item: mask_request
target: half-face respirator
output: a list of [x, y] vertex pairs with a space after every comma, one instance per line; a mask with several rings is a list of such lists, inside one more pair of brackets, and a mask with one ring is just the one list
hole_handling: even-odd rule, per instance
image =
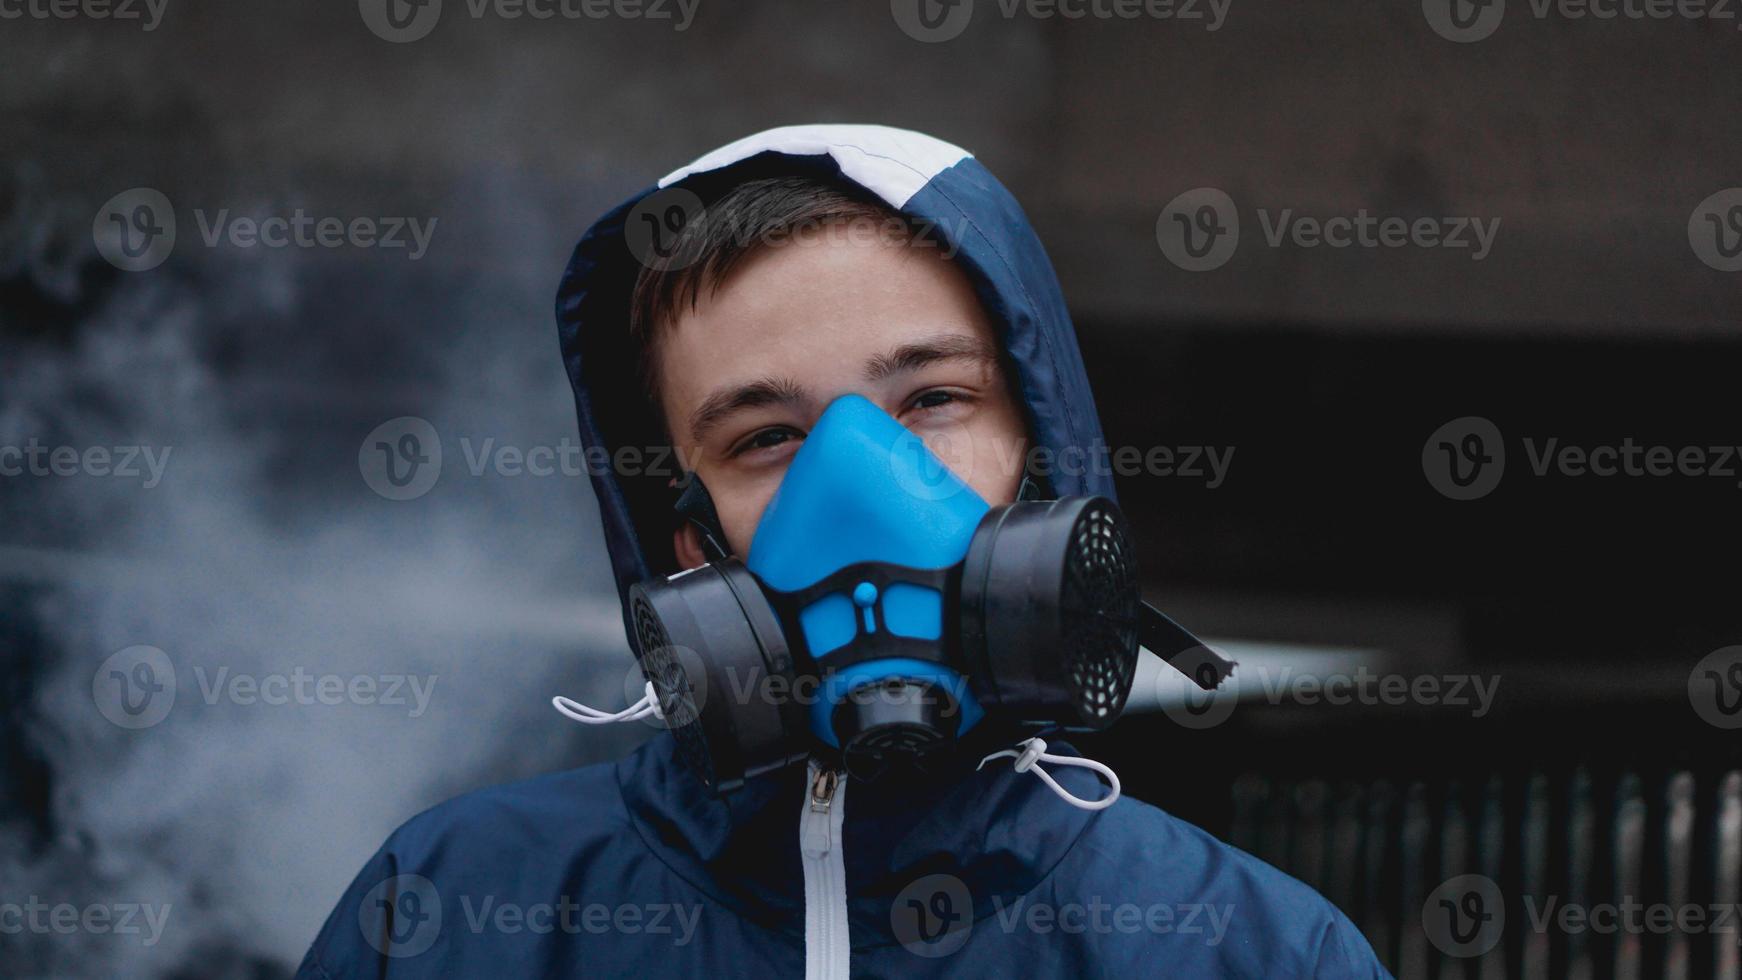
[[745, 561], [722, 554], [698, 567], [635, 585], [630, 592], [634, 638], [650, 701], [640, 714], [658, 713], [672, 730], [687, 761], [710, 787], [727, 791], [751, 776], [801, 760], [814, 752], [838, 753], [848, 772], [862, 778], [945, 751], [990, 714], [1028, 730], [1098, 730], [1119, 718], [1131, 690], [1141, 643], [1206, 690], [1218, 687], [1233, 666], [1141, 599], [1128, 522], [1110, 499], [1088, 496], [990, 506], [928, 450], [921, 438], [864, 398], [850, 394], [833, 401], [804, 440], [758, 524]]

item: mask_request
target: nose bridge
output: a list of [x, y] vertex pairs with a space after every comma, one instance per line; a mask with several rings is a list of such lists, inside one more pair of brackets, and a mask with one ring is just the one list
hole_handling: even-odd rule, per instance
[[925, 502], [934, 502], [967, 490], [967, 474], [957, 472], [945, 463], [921, 435], [909, 429], [865, 395], [848, 392], [826, 405], [799, 452], [819, 459], [809, 463], [814, 466], [833, 465], [845, 454], [863, 454], [884, 464], [873, 475], [891, 480], [893, 487], [878, 479], [866, 488], [901, 492]]
[[862, 391], [845, 391], [826, 404], [818, 419], [819, 426], [825, 419], [840, 420], [850, 424], [865, 425], [867, 419], [875, 419], [874, 427], [883, 426], [904, 431], [909, 431], [895, 416], [878, 404], [873, 394]]
[[797, 591], [850, 564], [871, 561], [925, 568], [943, 567], [960, 561], [972, 532], [988, 505], [929, 451], [918, 437], [862, 395], [844, 395], [831, 402], [796, 453], [757, 526], [745, 564], [776, 590]]
[[823, 426], [826, 421], [834, 425], [843, 416], [851, 416], [857, 413], [872, 413], [898, 426], [901, 424], [863, 393], [850, 391], [837, 396], [825, 406], [817, 421], [817, 427]]

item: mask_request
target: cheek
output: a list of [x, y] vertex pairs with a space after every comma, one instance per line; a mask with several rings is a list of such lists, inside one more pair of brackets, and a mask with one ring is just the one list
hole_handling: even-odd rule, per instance
[[968, 482], [974, 491], [993, 507], [1015, 502], [1019, 490], [1022, 471], [1020, 447], [1016, 450], [1005, 449], [1002, 453], [993, 454], [977, 460], [972, 477]]
[[957, 433], [954, 438], [927, 439], [927, 443], [934, 455], [970, 486], [976, 493], [993, 506], [1015, 502], [1024, 468], [1027, 441], [1008, 426], [989, 426], [969, 433]]
[[721, 525], [733, 554], [740, 558], [747, 558], [757, 525], [778, 484], [777, 480], [727, 481], [717, 490], [709, 483]]

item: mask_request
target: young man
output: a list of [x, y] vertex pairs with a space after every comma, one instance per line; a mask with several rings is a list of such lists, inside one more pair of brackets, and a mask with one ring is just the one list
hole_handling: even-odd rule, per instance
[[[1152, 807], [1126, 798], [1110, 804], [1095, 777], [1048, 756], [1057, 790], [1006, 763], [975, 767], [1013, 731], [995, 709], [917, 766], [859, 779], [797, 755], [743, 769], [742, 785], [720, 793], [684, 763], [702, 726], [676, 718], [681, 738], [658, 736], [626, 759], [467, 795], [417, 816], [395, 832], [352, 884], [304, 960], [299, 976], [842, 975], [1370, 977], [1385, 974], [1350, 921], [1307, 887]], [[762, 132], [709, 154], [602, 218], [581, 240], [559, 290], [556, 312], [585, 442], [593, 448], [676, 446], [681, 475], [652, 466], [600, 469], [593, 481], [632, 640], [647, 646], [630, 587], [730, 556], [748, 556], [752, 572], [804, 492], [796, 483], [830, 479], [830, 459], [855, 474], [854, 425], [913, 434], [970, 493], [971, 515], [1024, 498], [1113, 495], [1108, 478], [1091, 467], [1055, 468], [1046, 481], [1027, 480], [1030, 453], [1096, 446], [1100, 428], [1064, 303], [1048, 260], [1014, 199], [965, 151], [916, 133], [871, 126], [802, 126]], [[856, 477], [828, 493], [855, 499], [837, 530], [812, 523], [798, 550], [829, 551], [877, 515], [889, 488]], [[650, 700], [616, 716], [575, 707], [584, 720], [643, 718], [658, 705], [650, 682]], [[908, 500], [903, 513], [946, 524], [948, 504]]]

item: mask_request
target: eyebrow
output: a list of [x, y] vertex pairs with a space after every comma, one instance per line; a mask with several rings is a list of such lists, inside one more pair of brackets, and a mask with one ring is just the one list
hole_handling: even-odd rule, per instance
[[996, 363], [999, 354], [991, 342], [978, 337], [955, 335], [941, 335], [936, 337], [900, 346], [888, 353], [871, 358], [866, 364], [865, 380], [875, 382], [902, 372], [915, 370], [935, 362], [954, 359], [970, 359], [990, 364]]
[[748, 383], [717, 391], [708, 396], [690, 415], [689, 422], [692, 438], [698, 441], [730, 415], [741, 410], [772, 405], [802, 403], [809, 396], [805, 388], [790, 378], [766, 377]]

